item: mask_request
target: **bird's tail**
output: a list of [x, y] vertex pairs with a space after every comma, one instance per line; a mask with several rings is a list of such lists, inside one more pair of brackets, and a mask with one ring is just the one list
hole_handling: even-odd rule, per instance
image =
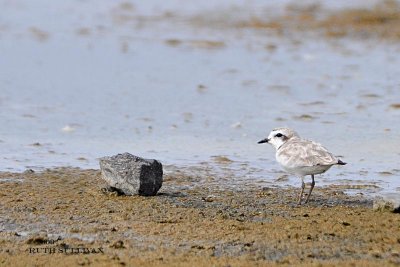
[[339, 159], [337, 163], [339, 165], [346, 165], [347, 163], [342, 161]]

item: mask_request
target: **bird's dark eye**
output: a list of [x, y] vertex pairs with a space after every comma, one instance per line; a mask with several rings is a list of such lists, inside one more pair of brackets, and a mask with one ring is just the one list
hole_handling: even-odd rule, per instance
[[280, 133], [279, 133], [274, 136], [276, 137], [280, 137], [284, 136]]

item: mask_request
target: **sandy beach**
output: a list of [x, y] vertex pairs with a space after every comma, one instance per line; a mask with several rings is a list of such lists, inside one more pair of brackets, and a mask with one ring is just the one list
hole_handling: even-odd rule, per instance
[[164, 184], [158, 195], [153, 197], [121, 196], [104, 189], [106, 185], [101, 178], [99, 171], [64, 168], [37, 173], [1, 173], [0, 216], [3, 229], [0, 233], [0, 266], [63, 266], [84, 265], [107, 266], [133, 266], [145, 264], [151, 266], [267, 266], [284, 265], [317, 266], [397, 266], [400, 262], [400, 218], [398, 214], [372, 211], [372, 200], [359, 196], [349, 196], [340, 191], [328, 187], [322, 188], [316, 187], [309, 204], [299, 206], [295, 205], [298, 188], [258, 188], [250, 184], [236, 190], [219, 188], [215, 189], [212, 185], [218, 177], [198, 177], [180, 172], [171, 173], [165, 176]]

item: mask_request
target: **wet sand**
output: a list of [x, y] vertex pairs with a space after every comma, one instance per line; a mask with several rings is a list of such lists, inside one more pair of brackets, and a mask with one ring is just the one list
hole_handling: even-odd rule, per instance
[[[277, 175], [280, 170], [274, 159], [273, 150], [255, 144], [274, 127], [287, 126], [296, 129], [302, 137], [320, 142], [352, 165], [332, 170], [320, 179], [320, 184], [363, 184], [376, 187], [372, 194], [381, 191], [396, 192], [400, 191], [398, 161], [400, 103], [398, 95], [399, 45], [386, 33], [395, 35], [399, 25], [399, 8], [394, 1], [382, 3], [376, 7], [352, 4], [350, 9], [335, 1], [307, 5], [277, 1], [270, 5], [258, 0], [256, 6], [240, 0], [237, 6], [226, 0], [213, 9], [208, 4], [188, 10], [186, 5], [164, 1], [116, 2], [103, 1], [94, 7], [86, 4], [60, 3], [48, 6], [45, 0], [40, 0], [48, 9], [43, 13], [64, 14], [49, 26], [42, 11], [28, 1], [22, 6], [4, 5], [7, 16], [0, 26], [2, 40], [0, 50], [4, 58], [0, 61], [2, 92], [0, 99], [0, 122], [4, 130], [0, 135], [1, 155], [0, 170], [18, 172], [30, 168], [37, 170], [65, 166], [74, 166], [86, 169], [97, 168], [99, 157], [129, 151], [148, 158], [158, 158], [171, 165], [188, 167], [203, 162], [214, 162], [215, 169], [229, 168], [235, 176], [256, 181]], [[218, 166], [225, 162], [212, 157], [228, 157], [227, 168]], [[295, 180], [281, 181], [280, 186], [297, 185]], [[87, 17], [87, 21], [75, 22], [76, 17]], [[31, 20], [19, 20], [25, 16], [35, 18]]]
[[273, 19], [265, 19], [256, 16], [249, 20], [244, 20], [236, 25], [240, 27], [262, 29], [270, 29], [281, 35], [297, 32], [320, 33], [323, 37], [334, 38], [338, 38], [347, 37], [359, 39], [373, 39], [390, 40], [395, 41], [400, 38], [400, 4], [396, 1], [382, 1], [371, 7], [364, 7], [333, 10], [325, 9], [322, 5], [315, 3], [307, 5], [302, 5], [290, 4], [286, 7], [286, 11], [281, 16], [277, 16]]
[[0, 266], [69, 266], [73, 265], [124, 266], [142, 265], [151, 266], [268, 266], [280, 265], [329, 266], [394, 266], [400, 264], [400, 215], [387, 212], [372, 211], [372, 201], [361, 196], [349, 196], [334, 188], [316, 186], [309, 204], [301, 206], [295, 205], [298, 188], [264, 188], [250, 183], [236, 188], [231, 188], [227, 185], [213, 186], [221, 180], [229, 181], [229, 177], [221, 177], [191, 174], [181, 170], [169, 171], [164, 177], [164, 184], [156, 197], [120, 196], [106, 190], [99, 171], [63, 168], [44, 171], [40, 173], [1, 173], [0, 214], [1, 225], [0, 238]]

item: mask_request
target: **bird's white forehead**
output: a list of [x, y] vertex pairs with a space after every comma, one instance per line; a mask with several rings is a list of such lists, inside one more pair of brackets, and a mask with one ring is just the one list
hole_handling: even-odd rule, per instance
[[278, 133], [282, 133], [284, 135], [288, 137], [296, 136], [299, 137], [298, 133], [291, 129], [286, 127], [278, 127], [280, 128], [275, 128], [271, 131], [270, 136], [271, 137]]

